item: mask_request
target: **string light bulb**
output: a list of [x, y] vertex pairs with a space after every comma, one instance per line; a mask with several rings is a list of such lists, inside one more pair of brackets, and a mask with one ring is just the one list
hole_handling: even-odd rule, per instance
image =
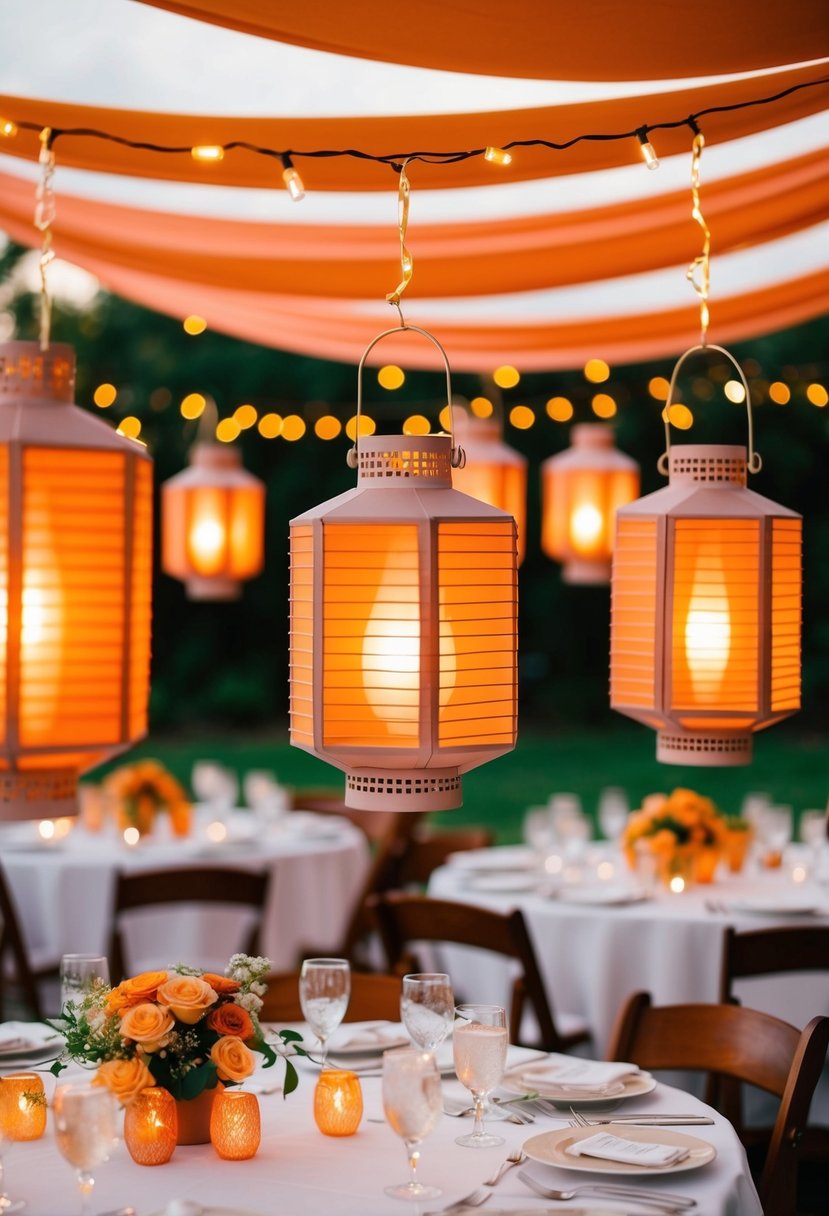
[[497, 146], [487, 146], [484, 153], [484, 159], [489, 162], [501, 166], [505, 166], [511, 164], [513, 159], [511, 153]]
[[637, 131], [637, 138], [639, 142], [642, 156], [646, 166], [650, 170], [655, 170], [659, 168], [659, 160], [653, 146], [648, 137], [647, 128], [643, 127]]
[[300, 202], [305, 196], [305, 188], [301, 178], [298, 172], [294, 166], [290, 155], [286, 153], [281, 156], [283, 167], [282, 179], [293, 202]]
[[196, 145], [191, 148], [191, 156], [196, 161], [217, 163], [224, 159], [224, 148], [220, 145]]
[[7, 138], [13, 138], [18, 132], [18, 125], [9, 119], [0, 118], [0, 136]]

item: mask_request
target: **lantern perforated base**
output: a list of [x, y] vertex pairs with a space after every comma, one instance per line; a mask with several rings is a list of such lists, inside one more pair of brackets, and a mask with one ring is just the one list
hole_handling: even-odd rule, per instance
[[656, 761], [671, 764], [693, 766], [723, 767], [750, 764], [752, 757], [752, 734], [739, 732], [658, 732]]
[[240, 598], [242, 590], [241, 583], [235, 580], [223, 578], [191, 578], [186, 581], [186, 593], [188, 598], [192, 600], [234, 600]]
[[562, 570], [562, 578], [565, 583], [577, 585], [609, 585], [611, 575], [611, 565], [610, 561], [577, 560], [567, 561]]
[[346, 773], [345, 805], [353, 809], [383, 811], [387, 810], [420, 812], [456, 809], [462, 805], [461, 779], [457, 769], [444, 769], [382, 770], [361, 769]]
[[0, 772], [0, 820], [29, 820], [73, 816], [78, 813], [77, 794], [77, 773], [75, 769], [55, 769], [24, 771]]

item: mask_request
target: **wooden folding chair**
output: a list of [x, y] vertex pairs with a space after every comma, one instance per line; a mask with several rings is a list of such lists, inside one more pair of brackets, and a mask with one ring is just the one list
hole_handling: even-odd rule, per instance
[[433, 871], [445, 863], [448, 857], [454, 853], [487, 848], [494, 843], [494, 835], [486, 829], [478, 827], [467, 827], [452, 829], [436, 829], [424, 826], [417, 826], [409, 838], [401, 860], [398, 881], [401, 888], [416, 886], [425, 887]]
[[421, 942], [449, 943], [487, 950], [517, 961], [520, 972], [513, 984], [509, 1014], [511, 1031], [514, 1041], [519, 1042], [521, 1022], [526, 1000], [530, 1003], [537, 1019], [540, 1037], [539, 1046], [549, 1051], [565, 1051], [590, 1037], [584, 1026], [565, 1034], [558, 1029], [523, 916], [519, 910], [504, 914], [463, 903], [393, 892], [372, 900], [390, 969], [414, 971], [423, 969], [409, 950], [410, 944]]
[[769, 1015], [733, 1004], [652, 1007], [648, 993], [633, 994], [618, 1017], [607, 1058], [633, 1061], [646, 1070], [684, 1070], [701, 1071], [751, 1084], [781, 1099], [758, 1189], [765, 1216], [795, 1216], [797, 1168], [801, 1138], [806, 1125], [811, 1099], [823, 1067], [829, 1040], [829, 1017], [815, 1017], [802, 1032], [787, 1023]]
[[[351, 993], [344, 1021], [349, 1022], [376, 1020], [400, 1021], [400, 998], [402, 981], [400, 976], [371, 973], [351, 972]], [[298, 989], [300, 972], [272, 973], [264, 981], [269, 987], [263, 999], [264, 1004], [259, 1016], [262, 1021], [279, 1023], [303, 1021], [304, 1017], [299, 1000]]]
[[119, 873], [117, 877], [113, 913], [113, 923], [109, 956], [111, 978], [114, 985], [125, 975], [125, 954], [121, 921], [125, 914], [141, 909], [166, 905], [222, 905], [249, 908], [254, 917], [252, 926], [239, 947], [240, 952], [256, 955], [260, 953], [261, 921], [268, 895], [270, 880], [270, 872], [255, 872], [242, 869], [205, 867]]
[[[0, 1021], [5, 1017], [4, 1000], [6, 979], [10, 978], [19, 991], [34, 1020], [41, 1020], [44, 1012], [38, 985], [39, 980], [58, 977], [60, 969], [54, 964], [37, 966], [30, 961], [19, 919], [16, 905], [1, 865], [0, 866], [0, 965]], [[7, 960], [11, 961], [11, 970], [6, 970]]]

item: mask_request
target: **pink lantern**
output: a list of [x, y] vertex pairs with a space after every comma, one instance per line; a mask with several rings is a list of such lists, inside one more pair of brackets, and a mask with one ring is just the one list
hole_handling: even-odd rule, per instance
[[458, 411], [457, 435], [466, 457], [466, 465], [453, 471], [453, 486], [460, 491], [497, 507], [511, 515], [516, 519], [518, 542], [518, 563], [523, 562], [526, 546], [526, 505], [527, 459], [503, 442], [503, 427], [495, 417], [480, 419], [469, 415], [464, 411]]

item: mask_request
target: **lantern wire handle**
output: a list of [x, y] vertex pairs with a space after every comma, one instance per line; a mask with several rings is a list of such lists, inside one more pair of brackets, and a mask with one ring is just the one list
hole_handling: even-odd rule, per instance
[[451, 463], [453, 468], [463, 468], [466, 463], [466, 455], [462, 448], [455, 444], [454, 409], [451, 382], [451, 373], [448, 359], [445, 349], [435, 336], [425, 329], [405, 323], [384, 331], [377, 335], [368, 345], [364, 351], [358, 366], [356, 412], [354, 445], [347, 454], [347, 463], [350, 468], [356, 469], [358, 465], [358, 447], [360, 435], [363, 383], [363, 371], [367, 357], [374, 347], [383, 339], [393, 334], [408, 332], [416, 333], [424, 337], [434, 345], [443, 359], [446, 381], [446, 400], [449, 416], [449, 430], [451, 445]]
[[413, 273], [413, 258], [406, 245], [406, 240], [409, 216], [410, 196], [410, 183], [406, 173], [407, 160], [400, 166], [398, 188], [398, 225], [400, 248], [401, 279], [394, 291], [387, 294], [386, 298], [389, 303], [397, 308], [400, 317], [401, 327], [405, 327], [400, 301], [403, 293], [410, 283]]
[[732, 365], [736, 371], [744, 388], [747, 418], [748, 443], [747, 448], [748, 453], [747, 466], [748, 472], [755, 474], [762, 469], [762, 458], [754, 449], [753, 426], [753, 418], [749, 386], [742, 368], [733, 355], [723, 347], [703, 343], [692, 347], [681, 355], [674, 368], [670, 382], [666, 404], [663, 409], [666, 449], [657, 462], [658, 471], [667, 477], [669, 470], [669, 456], [671, 447], [670, 434], [670, 412], [679, 371], [684, 363], [689, 357], [698, 353], [718, 353], [726, 358]]
[[708, 303], [710, 287], [710, 260], [711, 234], [701, 210], [700, 191], [700, 166], [702, 151], [705, 145], [704, 137], [694, 121], [690, 120], [694, 132], [691, 173], [692, 217], [699, 225], [703, 234], [703, 244], [702, 251], [690, 264], [686, 273], [686, 279], [690, 282], [699, 298], [700, 316], [701, 345], [704, 349], [707, 345], [707, 336], [710, 318]]
[[39, 161], [41, 168], [41, 176], [36, 188], [36, 197], [33, 225], [43, 235], [39, 263], [40, 287], [40, 320], [39, 343], [41, 351], [49, 349], [51, 325], [52, 303], [48, 290], [47, 277], [47, 268], [55, 257], [52, 247], [52, 234], [51, 227], [56, 215], [56, 206], [53, 182], [55, 163], [55, 155], [52, 144], [52, 128], [46, 127], [40, 133], [40, 144]]

